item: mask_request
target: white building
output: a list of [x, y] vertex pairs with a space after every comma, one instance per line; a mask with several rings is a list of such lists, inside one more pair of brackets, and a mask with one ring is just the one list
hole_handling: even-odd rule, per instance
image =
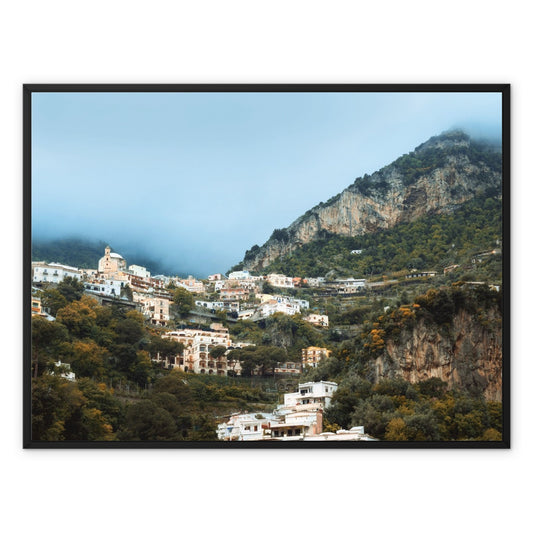
[[239, 313], [239, 308], [240, 306], [239, 301], [230, 300], [226, 301], [212, 301], [196, 300], [195, 305], [200, 308], [207, 310], [217, 310], [235, 312]]
[[284, 396], [284, 404], [278, 408], [280, 409], [291, 408], [296, 406], [303, 405], [308, 406], [314, 404], [319, 404], [323, 410], [330, 406], [333, 393], [337, 390], [338, 386], [336, 382], [321, 381], [319, 382], [309, 382], [298, 385], [298, 392], [292, 393], [286, 393]]
[[350, 287], [356, 289], [362, 289], [365, 287], [366, 283], [366, 279], [360, 279], [349, 278], [345, 279], [338, 279], [334, 282], [345, 287]]
[[298, 392], [286, 394], [284, 404], [279, 406], [272, 414], [266, 413], [254, 413], [234, 414], [228, 417], [228, 421], [218, 425], [217, 437], [221, 440], [227, 441], [248, 440], [303, 441], [370, 441], [377, 440], [365, 434], [363, 426], [353, 427], [349, 430], [339, 430], [335, 433], [331, 432], [322, 432], [323, 426], [323, 410], [330, 405], [332, 393], [337, 389], [337, 383], [323, 381], [300, 384]]
[[304, 440], [311, 441], [319, 441], [323, 442], [328, 441], [376, 441], [378, 440], [366, 434], [364, 430], [364, 426], [355, 426], [348, 430], [340, 429], [336, 433], [330, 432], [325, 432], [318, 435], [310, 436]]
[[274, 300], [280, 303], [286, 303], [293, 304], [297, 306], [301, 309], [309, 309], [309, 301], [302, 299], [295, 298], [290, 296], [286, 296], [277, 294], [272, 295], [266, 294], [257, 294], [256, 296], [262, 303], [266, 303]]
[[249, 271], [244, 270], [246, 271], [237, 271], [231, 272], [228, 276], [229, 279], [234, 280], [246, 280], [251, 278], [252, 276], [249, 272]]
[[329, 317], [326, 315], [315, 314], [311, 314], [306, 317], [303, 319], [313, 325], [323, 327], [329, 327]]
[[254, 315], [256, 311], [253, 307], [249, 309], [245, 309], [238, 311], [238, 319], [241, 320], [247, 320], [251, 319]]
[[285, 314], [292, 316], [301, 312], [299, 305], [291, 303], [273, 301], [262, 304], [258, 309], [260, 316], [264, 318], [272, 315], [279, 312]]
[[310, 407], [304, 407], [298, 406], [285, 411], [280, 421], [271, 423], [270, 428], [270, 438], [278, 440], [303, 440], [307, 437], [318, 435], [322, 432], [323, 416], [323, 411], [319, 406], [315, 405]]
[[274, 287], [290, 288], [294, 288], [293, 278], [285, 276], [286, 275], [272, 273], [266, 276], [268, 283]]
[[90, 282], [84, 282], [85, 290], [103, 295], [117, 297], [118, 299], [121, 295], [121, 292], [124, 287], [128, 285], [128, 283], [119, 279], [99, 279], [101, 280]]
[[[227, 422], [219, 425], [217, 434], [220, 440], [281, 440], [285, 441], [302, 440], [322, 434], [323, 412], [338, 384], [331, 382], [311, 382], [298, 385], [300, 390], [296, 393], [284, 394], [284, 404], [279, 406], [272, 414], [261, 413], [258, 417], [257, 413], [247, 414], [240, 414], [232, 415]], [[310, 401], [303, 402], [302, 398]]]
[[75, 267], [64, 265], [58, 263], [32, 262], [32, 266], [33, 274], [32, 281], [36, 283], [46, 282], [49, 283], [58, 283], [64, 281], [66, 277], [76, 278], [79, 282], [83, 274], [81, 270]]
[[228, 441], [240, 441], [263, 440], [269, 433], [271, 423], [278, 420], [276, 416], [270, 413], [246, 413], [244, 414], [237, 414], [231, 415], [228, 421], [218, 425], [217, 435], [219, 440]]
[[62, 363], [60, 360], [54, 363], [55, 368], [52, 374], [58, 375], [61, 377], [70, 381], [76, 381], [75, 373], [71, 371], [71, 366], [67, 363]]
[[145, 267], [137, 265], [131, 265], [128, 267], [128, 271], [132, 274], [139, 277], [146, 278], [150, 278], [150, 273]]

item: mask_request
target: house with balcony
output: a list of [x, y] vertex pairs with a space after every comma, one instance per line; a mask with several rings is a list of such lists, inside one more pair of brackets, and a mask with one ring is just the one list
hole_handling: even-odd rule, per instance
[[149, 321], [152, 325], [166, 326], [170, 319], [170, 310], [171, 298], [151, 292], [145, 293], [137, 293], [136, 291], [133, 295], [133, 301], [140, 305], [142, 313]]
[[319, 405], [323, 410], [330, 406], [333, 393], [338, 389], [338, 384], [334, 382], [324, 381], [318, 382], [309, 382], [298, 385], [298, 391], [294, 393], [288, 393], [284, 394], [284, 404], [277, 408], [282, 410], [289, 409], [301, 405], [306, 406], [315, 405], [313, 404]]
[[239, 300], [246, 301], [249, 297], [249, 290], [241, 287], [227, 287], [220, 289], [220, 301], [232, 301]]
[[305, 367], [317, 367], [318, 363], [330, 357], [331, 351], [326, 348], [312, 346], [307, 348], [302, 349], [302, 365]]
[[68, 277], [74, 278], [81, 282], [84, 273], [78, 268], [58, 263], [32, 262], [32, 281], [35, 283], [59, 283], [63, 281]]

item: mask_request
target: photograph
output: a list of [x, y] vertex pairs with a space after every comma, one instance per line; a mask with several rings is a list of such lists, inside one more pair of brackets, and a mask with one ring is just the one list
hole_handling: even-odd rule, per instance
[[23, 86], [24, 313], [23, 448], [510, 448], [510, 85], [502, 84], [177, 84], [27, 84]]

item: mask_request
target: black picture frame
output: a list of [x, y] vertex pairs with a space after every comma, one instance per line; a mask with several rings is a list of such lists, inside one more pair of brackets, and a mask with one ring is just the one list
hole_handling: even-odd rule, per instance
[[[511, 85], [506, 83], [468, 84], [96, 84], [29, 84], [23, 85], [23, 299], [23, 448], [40, 449], [176, 449], [199, 448], [222, 449], [264, 449], [268, 448], [323, 449], [338, 448], [361, 449], [507, 449], [511, 448], [510, 361], [511, 340], [510, 271], [511, 229], [510, 225], [511, 171]], [[502, 94], [502, 193], [503, 245], [502, 249], [503, 267], [503, 335], [502, 339], [503, 365], [502, 387], [503, 429], [501, 441], [427, 441], [420, 442], [354, 441], [317, 442], [303, 441], [281, 442], [257, 441], [232, 442], [214, 441], [173, 442], [151, 441], [96, 441], [58, 441], [54, 442], [33, 440], [31, 433], [31, 300], [32, 222], [31, 218], [32, 198], [32, 94], [48, 92], [58, 93], [97, 92], [129, 93], [134, 92], [152, 93], [171, 92], [368, 92], [408, 92], [412, 93], [447, 92], [477, 93], [490, 92]]]

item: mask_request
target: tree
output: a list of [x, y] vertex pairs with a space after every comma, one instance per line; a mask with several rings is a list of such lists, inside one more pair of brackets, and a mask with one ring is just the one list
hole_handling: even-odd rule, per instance
[[36, 377], [41, 374], [50, 363], [57, 361], [58, 355], [62, 353], [62, 349], [68, 338], [68, 333], [66, 327], [62, 324], [56, 321], [50, 321], [40, 316], [34, 316], [32, 319], [32, 325], [31, 329], [32, 341], [31, 360], [32, 358], [32, 375]]
[[32, 381], [32, 439], [48, 441], [79, 440], [84, 440], [85, 436], [82, 430], [82, 408], [85, 402], [85, 398], [76, 384], [57, 376], [49, 375], [44, 375]]
[[43, 308], [48, 310], [51, 315], [55, 317], [60, 309], [64, 308], [69, 302], [67, 300], [56, 288], [52, 289], [50, 288], [43, 291], [41, 299]]
[[120, 435], [120, 440], [131, 441], [171, 441], [177, 439], [177, 427], [171, 415], [168, 411], [149, 400], [142, 400], [128, 406], [125, 419], [124, 428]]
[[90, 337], [96, 326], [96, 318], [97, 316], [96, 309], [98, 305], [93, 299], [87, 296], [83, 296], [79, 301], [74, 301], [58, 311], [57, 316], [57, 321], [65, 325], [73, 336], [79, 338]]
[[224, 356], [227, 350], [227, 347], [223, 345], [217, 345], [210, 349], [209, 354], [210, 358], [217, 359]]
[[185, 347], [183, 343], [171, 339], [163, 338], [158, 335], [151, 335], [150, 342], [147, 348], [151, 356], [155, 358], [158, 354], [161, 359], [169, 359], [183, 353]]
[[173, 303], [175, 304], [180, 315], [184, 316], [188, 314], [192, 310], [194, 306], [194, 298], [192, 294], [183, 287], [179, 287], [174, 290], [173, 297]]
[[84, 293], [85, 287], [83, 283], [75, 278], [67, 276], [65, 279], [58, 284], [57, 289], [66, 299], [69, 303], [76, 300], [80, 300]]
[[110, 350], [110, 361], [117, 370], [124, 373], [130, 377], [131, 373], [134, 369], [134, 366], [137, 361], [137, 351], [135, 347], [127, 343], [113, 345]]
[[145, 335], [145, 329], [143, 323], [141, 323], [134, 317], [130, 316], [117, 322], [115, 329], [117, 343], [121, 343], [133, 345], [137, 344]]
[[438, 378], [433, 377], [426, 380], [418, 382], [416, 385], [416, 387], [422, 395], [434, 398], [442, 398], [446, 392], [447, 386], [445, 382]]
[[263, 294], [273, 294], [275, 293], [275, 289], [274, 288], [268, 281], [264, 281], [263, 283], [262, 290]]
[[72, 355], [71, 366], [77, 377], [87, 377], [99, 379], [103, 377], [106, 371], [105, 367], [109, 352], [91, 339], [75, 341], [72, 346]]
[[134, 363], [130, 369], [130, 375], [131, 379], [141, 386], [145, 385], [151, 381], [151, 376], [152, 364], [151, 359], [149, 353], [145, 350], [139, 350], [136, 355], [136, 359]]
[[58, 311], [74, 301], [80, 300], [84, 293], [84, 284], [72, 277], [67, 277], [53, 288], [48, 288], [43, 291], [42, 296], [42, 303], [44, 308], [49, 309], [50, 314], [53, 316], [57, 315]]
[[405, 441], [409, 440], [407, 427], [404, 420], [401, 418], [394, 418], [390, 420], [387, 426], [385, 434], [385, 440], [390, 441]]
[[175, 369], [165, 376], [157, 380], [154, 384], [154, 391], [157, 393], [165, 393], [172, 394], [177, 399], [181, 406], [188, 407], [193, 403], [193, 396], [190, 387], [186, 381], [186, 374], [179, 370]]

